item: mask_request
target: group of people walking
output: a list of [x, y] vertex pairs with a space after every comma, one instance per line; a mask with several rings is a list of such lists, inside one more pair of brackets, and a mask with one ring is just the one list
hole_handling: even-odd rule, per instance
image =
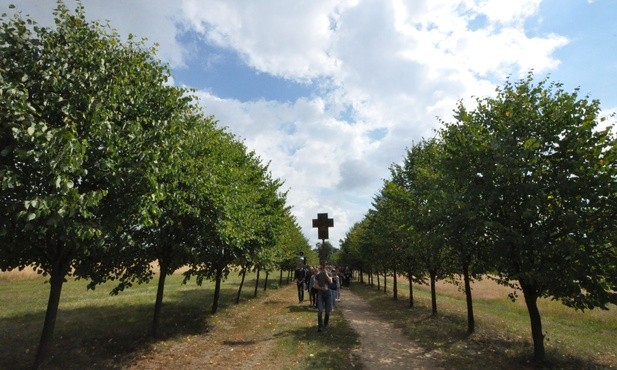
[[298, 300], [300, 304], [304, 302], [305, 290], [308, 294], [311, 306], [317, 307], [318, 325], [318, 331], [321, 332], [324, 328], [328, 326], [330, 313], [335, 308], [335, 302], [340, 301], [341, 286], [349, 286], [351, 275], [349, 269], [339, 269], [334, 266], [329, 265], [324, 261], [318, 266], [305, 267], [304, 263], [300, 262], [294, 273], [294, 279], [297, 285], [298, 293]]

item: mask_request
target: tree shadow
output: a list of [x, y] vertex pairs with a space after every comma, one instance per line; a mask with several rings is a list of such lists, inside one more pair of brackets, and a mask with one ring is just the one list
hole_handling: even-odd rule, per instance
[[[150, 336], [154, 307], [154, 303], [132, 303], [66, 308], [60, 307], [56, 322], [53, 342], [48, 359], [42, 367], [46, 369], [116, 369], [125, 368], [157, 342], [176, 337], [207, 333], [210, 329], [209, 319], [212, 300], [212, 290], [200, 287], [167, 293], [163, 302], [158, 333], [156, 339]], [[26, 314], [0, 318], [0, 369], [26, 369], [31, 368], [37, 349], [44, 320], [45, 312], [41, 310]], [[235, 298], [235, 289], [221, 289], [219, 309], [231, 305]]]

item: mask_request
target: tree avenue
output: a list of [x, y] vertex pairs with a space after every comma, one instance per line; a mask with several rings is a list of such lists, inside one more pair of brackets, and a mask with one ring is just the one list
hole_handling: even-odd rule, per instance
[[[493, 98], [478, 99], [473, 110], [460, 103], [455, 110], [455, 123], [444, 123], [436, 138], [413, 145], [409, 150], [402, 165], [393, 165], [392, 180], [408, 192], [407, 216], [391, 225], [392, 232], [407, 231], [407, 244], [397, 257], [401, 263], [407, 259], [430, 262], [416, 265], [414, 276], [463, 277], [468, 309], [468, 333], [473, 332], [473, 311], [469, 281], [484, 274], [521, 291], [529, 314], [534, 361], [545, 359], [544, 337], [538, 299], [551, 298], [575, 309], [608, 309], [617, 302], [617, 134], [600, 114], [600, 102], [579, 96], [578, 89], [570, 93], [564, 91], [561, 84], [545, 80], [535, 82], [530, 72], [527, 77], [516, 82], [506, 81]], [[366, 268], [384, 263], [367, 257], [361, 249], [367, 245], [362, 240], [388, 240], [372, 229], [355, 227], [346, 237], [341, 255], [351, 263]], [[374, 212], [391, 215], [396, 204], [381, 202], [366, 215], [366, 219], [375, 218]], [[379, 197], [388, 197], [391, 190], [385, 186]]]
[[250, 268], [259, 257], [261, 266], [267, 270], [294, 258], [296, 250], [309, 250], [307, 239], [295, 238], [292, 246], [280, 236], [299, 234], [299, 227], [288, 211], [281, 181], [272, 178], [260, 159], [231, 134], [217, 127], [215, 119], [204, 115], [189, 92], [169, 85], [169, 70], [154, 58], [156, 51], [131, 37], [124, 43], [109, 26], [87, 21], [81, 4], [72, 13], [61, 1], [54, 12], [55, 28], [41, 27], [28, 17], [3, 15], [0, 30], [0, 98], [3, 108], [0, 112], [0, 270], [32, 268], [49, 278], [50, 294], [39, 347], [34, 363], [35, 368], [42, 365], [50, 349], [63, 283], [69, 276], [87, 279], [89, 289], [109, 280], [118, 282], [112, 293], [116, 294], [136, 283], [147, 282], [160, 272], [151, 333], [156, 336], [166, 276], [186, 264], [190, 274], [219, 281], [229, 273], [232, 262]]

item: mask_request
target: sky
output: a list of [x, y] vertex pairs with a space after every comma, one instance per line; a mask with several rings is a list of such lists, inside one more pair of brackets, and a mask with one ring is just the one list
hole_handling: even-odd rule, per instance
[[[563, 84], [567, 92], [579, 87], [581, 94], [600, 101], [605, 116], [617, 110], [617, 0], [183, 0], [83, 0], [87, 19], [106, 21], [124, 37], [131, 33], [158, 45], [157, 57], [170, 67], [174, 85], [193, 88], [205, 111], [236, 135], [267, 164], [273, 176], [284, 181], [283, 189], [288, 191], [288, 204], [312, 247], [319, 241], [311, 219], [324, 212], [335, 220], [328, 239], [336, 248], [354, 223], [361, 221], [389, 174], [390, 165], [401, 162], [407, 149], [424, 138], [433, 137], [442, 120], [452, 121], [452, 111], [460, 99], [471, 104], [475, 97], [490, 97], [507, 78], [520, 79], [532, 69], [537, 79], [547, 77]], [[0, 0], [0, 13], [11, 13], [10, 3], [42, 25], [51, 26], [56, 0]], [[74, 10], [74, 0], [65, 1]]]

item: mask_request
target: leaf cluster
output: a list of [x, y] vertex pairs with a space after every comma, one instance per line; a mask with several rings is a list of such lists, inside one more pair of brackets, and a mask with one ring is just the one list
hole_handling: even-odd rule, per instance
[[373, 264], [382, 269], [392, 269], [394, 262], [412, 264], [417, 274], [434, 269], [443, 277], [469, 270], [474, 277], [491, 272], [501, 283], [516, 287], [521, 283], [531, 288], [536, 296], [556, 299], [575, 309], [604, 308], [617, 302], [617, 250], [615, 234], [617, 227], [617, 141], [615, 132], [601, 115], [599, 101], [580, 96], [578, 89], [567, 93], [560, 84], [546, 79], [535, 83], [531, 71], [527, 77], [518, 81], [507, 80], [503, 87], [498, 88], [495, 97], [478, 99], [472, 110], [460, 102], [454, 111], [455, 123], [443, 122], [437, 136], [413, 145], [407, 152], [402, 163], [391, 166], [391, 179], [386, 182], [363, 221], [352, 228], [343, 244], [343, 252], [357, 265]]

